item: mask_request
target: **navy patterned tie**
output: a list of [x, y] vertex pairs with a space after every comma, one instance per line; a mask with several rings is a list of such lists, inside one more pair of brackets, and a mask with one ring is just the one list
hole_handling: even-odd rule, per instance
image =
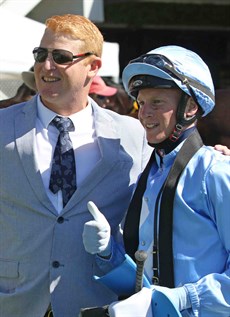
[[75, 191], [76, 189], [76, 173], [74, 153], [71, 141], [69, 135], [68, 131], [74, 131], [74, 126], [71, 119], [57, 116], [52, 120], [51, 124], [55, 126], [60, 132], [54, 153], [52, 164], [51, 174], [49, 188], [53, 193], [57, 193], [60, 189], [62, 191], [63, 203], [63, 207], [65, 206]]

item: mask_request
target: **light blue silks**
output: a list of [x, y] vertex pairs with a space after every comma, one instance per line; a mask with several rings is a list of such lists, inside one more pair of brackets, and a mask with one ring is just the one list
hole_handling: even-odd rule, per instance
[[[101, 277], [95, 276], [94, 275], [94, 279], [100, 283], [101, 283], [107, 287], [119, 296], [124, 297], [129, 297], [135, 293], [136, 273], [136, 263], [127, 255], [125, 255], [126, 259], [121, 265], [115, 268], [105, 275]], [[158, 291], [153, 290], [152, 299], [152, 313], [153, 317], [181, 317], [180, 313], [174, 306], [170, 300], [162, 293]], [[145, 275], [143, 278], [143, 286], [149, 288], [152, 286]]]

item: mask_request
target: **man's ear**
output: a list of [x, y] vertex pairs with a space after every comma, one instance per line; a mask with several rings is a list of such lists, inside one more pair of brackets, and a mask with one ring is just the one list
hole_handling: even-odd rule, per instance
[[198, 106], [192, 98], [193, 97], [190, 97], [187, 102], [186, 108], [185, 111], [185, 118], [188, 119], [192, 118], [193, 117], [197, 114], [199, 108]]
[[101, 58], [97, 57], [96, 58], [94, 57], [92, 61], [91, 61], [89, 65], [90, 67], [89, 72], [89, 76], [92, 78], [96, 75], [100, 68], [101, 68], [102, 64]]

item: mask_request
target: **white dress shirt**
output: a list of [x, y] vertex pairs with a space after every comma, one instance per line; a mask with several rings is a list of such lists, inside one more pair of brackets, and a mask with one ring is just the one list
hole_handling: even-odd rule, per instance
[[[101, 157], [95, 130], [94, 120], [92, 107], [89, 100], [88, 106], [84, 109], [68, 117], [72, 120], [75, 128], [75, 131], [69, 133], [72, 142], [75, 155], [77, 182], [77, 187], [80, 185], [93, 169]], [[49, 124], [57, 114], [44, 106], [41, 101], [38, 95], [37, 100], [38, 115], [36, 121], [35, 155], [41, 175], [45, 189], [49, 198], [59, 214], [63, 208], [61, 191], [55, 194], [50, 191], [49, 186], [53, 155], [59, 134], [59, 131], [53, 126]]]

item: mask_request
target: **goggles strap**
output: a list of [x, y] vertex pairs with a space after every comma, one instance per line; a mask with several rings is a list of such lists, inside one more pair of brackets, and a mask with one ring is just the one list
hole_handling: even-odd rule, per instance
[[177, 116], [177, 123], [172, 133], [169, 138], [172, 142], [176, 142], [179, 138], [185, 127], [193, 123], [197, 119], [197, 115], [196, 115], [189, 119], [185, 119], [184, 115], [188, 100], [190, 96], [183, 92], [181, 96], [180, 100], [178, 104], [176, 118]]
[[173, 66], [169, 65], [165, 65], [165, 68], [169, 71], [185, 85], [186, 85], [187, 88], [195, 102], [199, 105], [195, 94], [191, 86], [191, 85], [198, 89], [207, 95], [214, 101], [214, 97], [213, 93], [206, 88], [202, 85], [192, 79], [187, 76], [186, 77], [177, 72]]
[[148, 143], [148, 144], [156, 149], [164, 149], [165, 154], [166, 154], [172, 151], [181, 141], [184, 134], [184, 133], [189, 130], [185, 130], [185, 127], [189, 125], [197, 119], [197, 115], [196, 115], [190, 119], [186, 120], [184, 117], [185, 110], [187, 103], [187, 102], [190, 97], [190, 96], [183, 92], [182, 93], [182, 94], [177, 107], [177, 112], [176, 116], [177, 122], [171, 134], [167, 139], [160, 143], [154, 144]]

